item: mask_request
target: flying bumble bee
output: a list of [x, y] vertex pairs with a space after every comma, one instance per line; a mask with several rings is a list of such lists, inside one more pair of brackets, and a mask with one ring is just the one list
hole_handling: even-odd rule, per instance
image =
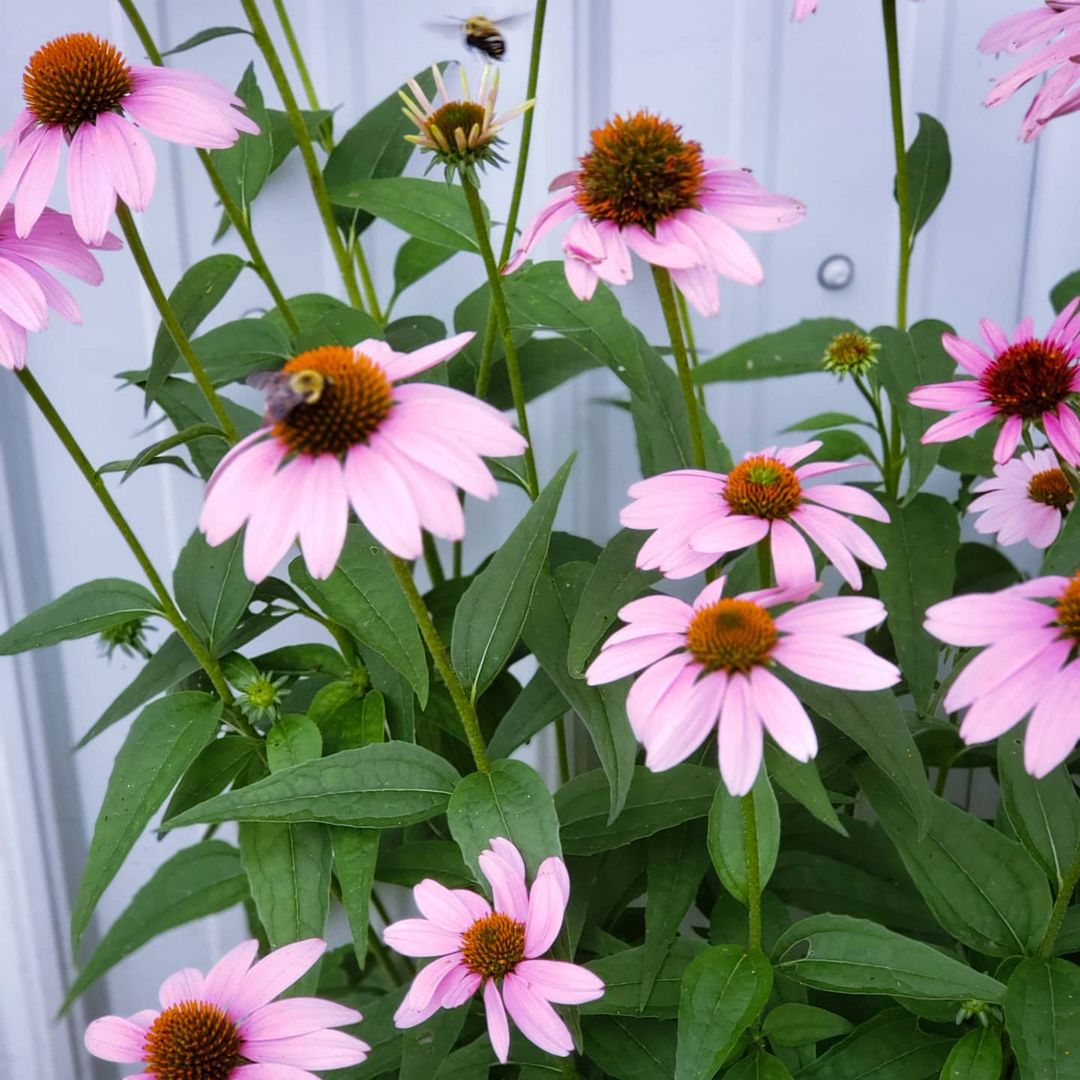
[[[449, 17], [448, 22], [462, 37], [466, 46], [493, 61], [501, 61], [506, 55], [506, 42], [502, 32], [525, 20], [531, 13], [525, 12], [519, 14], [497, 19], [477, 15], [465, 18]], [[445, 29], [448, 24], [441, 24]]]
[[261, 372], [250, 375], [246, 381], [247, 385], [265, 392], [264, 422], [275, 423], [282, 421], [295, 409], [301, 405], [312, 405], [319, 401], [327, 385], [331, 380], [313, 368], [292, 372], [281, 371], [273, 372]]

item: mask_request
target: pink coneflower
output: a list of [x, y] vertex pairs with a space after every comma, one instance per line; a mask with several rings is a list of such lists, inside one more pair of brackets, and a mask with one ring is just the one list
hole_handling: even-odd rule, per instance
[[482, 896], [467, 890], [451, 890], [428, 878], [414, 888], [414, 899], [424, 918], [402, 920], [385, 927], [384, 941], [406, 957], [438, 957], [418, 974], [394, 1017], [398, 1028], [411, 1028], [423, 1022], [441, 1008], [457, 1008], [482, 989], [490, 1040], [500, 1062], [506, 1063], [509, 1049], [507, 1011], [522, 1034], [541, 1049], [556, 1056], [567, 1056], [575, 1049], [571, 1033], [551, 1004], [581, 1004], [603, 996], [603, 981], [581, 965], [540, 958], [550, 948], [561, 928], [571, 887], [565, 865], [560, 857], [545, 858], [530, 889], [526, 886], [525, 865], [517, 848], [505, 838], [493, 838], [478, 860], [491, 888], [495, 909]]
[[817, 11], [818, 0], [795, 0], [795, 4], [792, 17], [796, 21], [801, 21]]
[[717, 724], [720, 772], [731, 794], [743, 795], [753, 786], [761, 764], [764, 729], [788, 754], [805, 763], [817, 753], [817, 740], [812, 723], [795, 695], [770, 669], [777, 663], [801, 676], [825, 685], [852, 690], [880, 690], [897, 683], [899, 670], [847, 636], [881, 624], [887, 613], [879, 600], [860, 597], [837, 597], [799, 604], [774, 618], [768, 608], [805, 599], [819, 584], [754, 591], [732, 598], [722, 597], [726, 577], [708, 584], [691, 606], [674, 597], [653, 595], [628, 603], [617, 614], [627, 625], [610, 636], [586, 673], [589, 685], [608, 683], [640, 671], [627, 696], [627, 711], [634, 733], [646, 749], [646, 766], [654, 771], [667, 770], [694, 753]]
[[[25, 366], [28, 331], [42, 331], [46, 326], [50, 307], [73, 323], [81, 323], [81, 313], [73, 296], [42, 264], [64, 271], [92, 285], [101, 284], [103, 274], [98, 262], [76, 234], [70, 216], [45, 208], [26, 237], [16, 236], [13, 206], [7, 205], [0, 212], [0, 364], [10, 370]], [[104, 250], [117, 250], [121, 245], [117, 238], [107, 233], [96, 246]]]
[[599, 279], [618, 286], [632, 279], [631, 251], [655, 266], [669, 268], [673, 280], [697, 311], [709, 317], [720, 310], [716, 273], [749, 284], [760, 284], [764, 275], [757, 257], [736, 229], [774, 230], [797, 224], [806, 208], [796, 200], [766, 191], [748, 172], [726, 159], [705, 157], [699, 143], [683, 139], [680, 126], [642, 111], [626, 117], [617, 116], [592, 132], [592, 150], [580, 159], [580, 170], [557, 177], [550, 188], [559, 192], [524, 231], [518, 251], [504, 268], [506, 274], [518, 268], [544, 234], [569, 218], [577, 217], [564, 240], [565, 270], [570, 289], [582, 300], [591, 299]]
[[130, 65], [110, 42], [89, 33], [72, 33], [44, 44], [31, 57], [24, 72], [23, 92], [26, 105], [0, 143], [12, 147], [0, 177], [0, 206], [17, 190], [15, 222], [18, 234], [26, 237], [43, 209], [53, 187], [65, 142], [70, 144], [67, 187], [75, 229], [86, 243], [101, 243], [118, 196], [133, 210], [145, 210], [155, 186], [156, 166], [153, 153], [139, 127], [174, 142], [209, 149], [233, 146], [241, 131], [257, 135], [259, 127], [238, 109], [244, 103], [226, 88], [203, 76], [182, 70]]
[[947, 333], [943, 335], [943, 347], [974, 378], [918, 387], [908, 395], [911, 404], [953, 414], [929, 427], [921, 439], [923, 443], [956, 441], [995, 420], [1005, 421], [994, 447], [994, 461], [1002, 465], [1013, 456], [1027, 422], [1040, 423], [1050, 443], [1067, 463], [1080, 466], [1080, 423], [1070, 405], [1070, 397], [1080, 391], [1080, 318], [1077, 298], [1058, 315], [1044, 340], [1033, 337], [1033, 319], [1027, 318], [1017, 327], [1012, 340], [993, 320], [981, 320], [980, 329], [989, 353], [974, 343]]
[[1016, 53], [1035, 48], [1034, 52], [1023, 62], [997, 81], [984, 103], [991, 107], [1002, 104], [1028, 82], [1049, 72], [1036, 93], [1025, 115], [1021, 128], [1021, 136], [1026, 142], [1035, 139], [1049, 121], [1080, 109], [1080, 13], [1080, 0], [1046, 0], [1046, 4], [1005, 18], [994, 25], [979, 42], [979, 49], [985, 53]]
[[1025, 540], [1040, 550], [1049, 547], [1059, 533], [1063, 519], [1076, 498], [1069, 480], [1052, 451], [1043, 449], [1025, 453], [994, 469], [994, 476], [975, 485], [973, 491], [983, 493], [968, 506], [968, 512], [980, 514], [975, 523], [976, 531], [986, 534], [996, 534], [999, 544], [1010, 545]]
[[687, 578], [713, 564], [719, 556], [748, 547], [768, 537], [777, 581], [782, 586], [796, 586], [817, 580], [813, 554], [804, 534], [820, 548], [849, 584], [860, 589], [862, 580], [856, 558], [877, 569], [885, 566], [884, 556], [869, 536], [841, 514], [854, 514], [887, 523], [890, 515], [872, 495], [855, 486], [831, 484], [805, 488], [804, 480], [854, 467], [859, 463], [815, 462], [797, 465], [822, 445], [814, 441], [797, 446], [778, 449], [771, 447], [749, 455], [727, 474], [696, 470], [679, 470], [654, 476], [630, 486], [629, 493], [635, 500], [620, 512], [620, 522], [627, 528], [654, 530], [639, 552], [637, 564], [641, 569], [658, 569], [670, 578]]
[[1072, 577], [1046, 576], [991, 594], [962, 595], [929, 607], [925, 624], [927, 631], [950, 645], [967, 648], [989, 646], [962, 669], [944, 698], [944, 708], [949, 712], [969, 708], [960, 726], [960, 735], [968, 744], [996, 739], [1030, 713], [1024, 744], [1025, 769], [1040, 779], [1068, 757], [1080, 735], [1080, 712], [1075, 705], [1080, 694], [1080, 571]]
[[495, 496], [498, 486], [480, 456], [520, 455], [526, 442], [497, 410], [461, 392], [429, 383], [398, 384], [458, 353], [475, 336], [470, 331], [409, 353], [396, 353], [383, 341], [368, 339], [353, 347], [324, 345], [289, 360], [280, 373], [260, 377], [268, 392], [265, 425], [236, 445], [220, 462], [208, 484], [200, 525], [211, 545], [221, 544], [247, 523], [244, 551], [245, 572], [252, 581], [262, 581], [298, 537], [310, 574], [323, 579], [331, 573], [342, 549], [350, 506], [377, 540], [400, 558], [415, 559], [422, 553], [422, 529], [449, 540], [462, 539], [465, 525], [455, 486], [482, 500]]
[[85, 1034], [85, 1045], [90, 1054], [108, 1061], [142, 1066], [134, 1080], [319, 1080], [309, 1069], [337, 1069], [358, 1064], [365, 1059], [370, 1046], [353, 1036], [331, 1029], [360, 1022], [361, 1014], [350, 1008], [318, 998], [273, 999], [307, 972], [325, 951], [325, 941], [312, 939], [281, 947], [253, 965], [259, 944], [251, 939], [226, 954], [205, 976], [195, 968], [182, 969], [164, 981], [159, 992], [161, 1011], [147, 1009], [130, 1017], [108, 1016], [91, 1022]]

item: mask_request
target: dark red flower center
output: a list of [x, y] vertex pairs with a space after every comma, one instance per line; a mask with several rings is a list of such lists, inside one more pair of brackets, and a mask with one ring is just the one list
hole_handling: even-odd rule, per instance
[[523, 924], [502, 913], [496, 912], [474, 922], [462, 935], [462, 956], [465, 963], [473, 973], [490, 978], [501, 977], [512, 971], [524, 958], [526, 928]]
[[1057, 623], [1067, 637], [1080, 644], [1080, 571], [1078, 571], [1068, 585], [1057, 603]]
[[240, 1052], [241, 1040], [236, 1026], [223, 1010], [207, 1002], [187, 1001], [170, 1007], [159, 1015], [148, 1032], [144, 1046], [144, 1071], [154, 1076], [156, 1080], [228, 1080], [232, 1071], [245, 1061]]
[[791, 468], [775, 458], [764, 455], [755, 455], [740, 463], [731, 470], [726, 481], [723, 497], [733, 512], [769, 520], [784, 519], [800, 504], [802, 496], [801, 484]]
[[1030, 420], [1040, 418], [1044, 413], [1055, 410], [1071, 393], [1076, 370], [1071, 355], [1051, 342], [1032, 339], [1012, 345], [998, 356], [980, 377], [979, 381], [988, 399], [1002, 414]]
[[687, 648], [708, 671], [745, 672], [766, 663], [778, 639], [778, 634], [773, 619], [765, 609], [753, 601], [725, 598], [696, 612], [687, 631]]
[[1073, 500], [1073, 492], [1067, 476], [1060, 468], [1052, 468], [1033, 475], [1028, 485], [1028, 495], [1031, 500], [1053, 507], [1061, 512], [1065, 512]]
[[323, 346], [301, 354], [286, 363], [278, 380], [268, 388], [267, 407], [276, 421], [273, 434], [294, 453], [316, 456], [327, 453], [342, 454], [354, 446], [365, 442], [390, 413], [393, 404], [392, 383], [380, 365], [365, 355], [358, 355], [348, 346]]
[[123, 99], [134, 88], [131, 69], [118, 49], [106, 40], [89, 33], [73, 33], [55, 39], [40, 47], [31, 57], [24, 71], [23, 92], [28, 109], [39, 123], [62, 126], [71, 132], [83, 123], [94, 122], [99, 115], [119, 108]]
[[581, 158], [576, 199], [579, 206], [593, 221], [612, 221], [620, 226], [639, 225], [652, 231], [657, 223], [684, 209], [697, 208], [706, 172], [700, 143], [682, 139], [681, 127], [643, 110], [627, 117], [616, 116], [591, 133], [592, 150]]

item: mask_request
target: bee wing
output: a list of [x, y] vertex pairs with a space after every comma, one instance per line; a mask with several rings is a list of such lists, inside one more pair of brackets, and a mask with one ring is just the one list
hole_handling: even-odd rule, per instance
[[247, 376], [245, 380], [246, 385], [258, 390], [266, 391], [282, 381], [281, 377], [283, 373], [279, 371], [267, 371], [253, 373]]
[[427, 29], [434, 30], [447, 37], [451, 36], [460, 37], [464, 32], [465, 19], [451, 16], [448, 16], [442, 19], [426, 21], [423, 25]]
[[522, 11], [505, 17], [500, 17], [493, 20], [500, 30], [505, 30], [520, 25], [533, 17], [533, 10]]

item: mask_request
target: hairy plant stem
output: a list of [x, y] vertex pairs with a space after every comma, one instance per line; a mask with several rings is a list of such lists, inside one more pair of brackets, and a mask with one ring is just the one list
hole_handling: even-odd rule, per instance
[[1080, 845], [1078, 845], [1072, 862], [1064, 874], [1060, 888], [1056, 897], [1047, 929], [1036, 954], [1040, 959], [1048, 959], [1052, 956], [1055, 943], [1061, 928], [1073, 894], [1080, 879]]
[[445, 575], [434, 539], [431, 534], [425, 531], [422, 537], [424, 561], [433, 586], [439, 586], [445, 582]]
[[240, 0], [254, 36], [283, 102], [306, 169], [310, 185], [328, 240], [344, 284], [350, 303], [359, 310], [365, 310], [352, 261], [339, 232], [328, 192], [307, 127], [275, 46], [259, 10], [256, 0]]
[[169, 591], [123, 513], [112, 497], [102, 479], [86, 456], [77, 440], [56, 409], [44, 389], [27, 368], [14, 373], [60, 441], [131, 551], [160, 603], [163, 615], [190, 650], [208, 676], [214, 689], [226, 708], [226, 721], [243, 735], [258, 739], [258, 734], [237, 710], [231, 709], [234, 699], [218, 661], [193, 631], [177, 607]]
[[[676, 298], [692, 371], [699, 367], [699, 357], [694, 333], [691, 313], [685, 297], [680, 290], [676, 290]], [[699, 382], [696, 386], [696, 393], [700, 408], [705, 410], [705, 388]]]
[[880, 399], [880, 390], [876, 387], [873, 393], [860, 375], [853, 375], [853, 382], [859, 392], [869, 404], [875, 419], [875, 425], [878, 432], [882, 448], [882, 460], [876, 462], [882, 474], [883, 481], [888, 487], [888, 479], [892, 471], [892, 452], [889, 431], [884, 416]]
[[652, 273], [669, 335], [688, 420], [695, 466], [701, 469], [707, 468], [701, 417], [682, 329], [678, 307], [669, 271], [665, 268], [652, 266]]
[[516, 348], [513, 338], [502, 279], [491, 245], [489, 232], [478, 190], [467, 176], [462, 176], [462, 187], [472, 217], [478, 245], [486, 270], [491, 292], [491, 304], [501, 336], [508, 377], [517, 415], [519, 429], [527, 443], [524, 453], [527, 480], [530, 498], [534, 500], [539, 496], [539, 484], [528, 421], [524, 391]]
[[190, 369], [199, 388], [214, 414], [223, 432], [231, 443], [236, 443], [239, 438], [238, 432], [210, 378], [194, 350], [190, 341], [169, 301], [153, 267], [129, 208], [121, 199], [116, 202], [116, 215], [132, 256], [171, 338]]
[[761, 888], [756, 815], [753, 793], [749, 792], [741, 798], [744, 847], [746, 860], [747, 880], [748, 932], [748, 950], [760, 950], [762, 946], [762, 892]]
[[[230, 222], [236, 230], [248, 252], [251, 267], [264, 283], [283, 319], [292, 334], [298, 332], [299, 324], [267, 264], [252, 230], [246, 214], [227, 190], [209, 152], [198, 148], [197, 154]], [[117, 0], [154, 66], [164, 66], [163, 57], [145, 23], [132, 0]]]
[[452, 665], [446, 645], [441, 638], [414, 580], [410, 564], [397, 556], [387, 553], [388, 558], [405, 596], [429, 653], [435, 666], [446, 685], [464, 727], [469, 747], [478, 770], [485, 773], [491, 769], [475, 708]]

